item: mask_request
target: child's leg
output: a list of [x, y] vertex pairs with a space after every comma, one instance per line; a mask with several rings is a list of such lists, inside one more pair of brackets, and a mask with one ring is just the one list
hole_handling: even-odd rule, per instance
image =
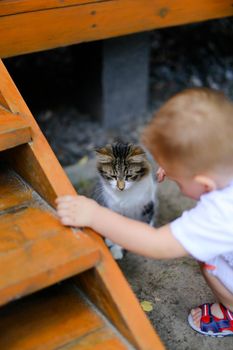
[[[226, 308], [232, 312], [233, 312], [233, 295], [222, 283], [219, 279], [211, 274], [203, 267], [201, 267], [202, 272], [205, 279], [207, 283], [216, 297], [217, 301], [216, 303], [211, 306], [211, 313], [215, 316], [221, 319], [225, 317], [224, 316], [219, 304], [220, 303], [222, 303]], [[192, 312], [191, 313], [192, 317], [194, 323], [197, 328], [200, 328], [200, 321], [202, 314], [202, 310], [198, 307], [190, 311]]]
[[226, 307], [232, 311], [233, 311], [233, 295], [230, 290], [226, 288], [219, 279], [211, 274], [203, 267], [202, 266], [201, 270], [204, 277], [207, 283], [211, 289], [213, 293], [216, 297], [216, 299], [220, 302]]

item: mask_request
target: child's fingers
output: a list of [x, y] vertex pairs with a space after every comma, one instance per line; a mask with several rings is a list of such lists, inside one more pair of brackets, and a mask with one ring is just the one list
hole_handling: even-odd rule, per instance
[[157, 180], [159, 183], [163, 181], [164, 177], [160, 174], [157, 174]]
[[158, 168], [156, 175], [158, 183], [159, 182], [161, 182], [165, 179], [166, 175], [166, 174], [163, 168], [159, 167], [159, 170]]
[[65, 208], [58, 208], [57, 211], [58, 216], [63, 216], [69, 214], [70, 211]]
[[72, 226], [73, 222], [73, 220], [71, 220], [71, 218], [67, 216], [65, 216], [61, 218], [61, 223], [64, 225], [68, 226]]
[[69, 211], [61, 209], [59, 209], [58, 211], [57, 209], [57, 214], [60, 220], [63, 224], [71, 224], [72, 216], [71, 216]]
[[65, 196], [57, 198], [56, 202], [57, 210], [57, 215], [62, 224], [69, 226], [82, 227], [88, 225], [90, 221], [93, 210], [92, 211], [94, 201], [83, 196]]
[[72, 204], [71, 204], [68, 202], [61, 202], [57, 204], [57, 210], [64, 209], [68, 209], [66, 210], [72, 209]]
[[68, 195], [64, 196], [61, 196], [56, 198], [55, 201], [56, 204], [64, 202], [69, 202], [73, 200], [74, 198], [74, 196]]

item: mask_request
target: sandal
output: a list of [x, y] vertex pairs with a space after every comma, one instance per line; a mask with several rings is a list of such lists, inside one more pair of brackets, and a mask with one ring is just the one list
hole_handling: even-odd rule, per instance
[[197, 328], [193, 321], [191, 314], [188, 317], [189, 326], [197, 332], [207, 336], [218, 337], [232, 336], [233, 334], [233, 313], [220, 303], [220, 307], [224, 316], [224, 318], [219, 318], [211, 314], [211, 306], [212, 304], [207, 303], [202, 305], [198, 306], [202, 310], [202, 314], [200, 322], [200, 328]]

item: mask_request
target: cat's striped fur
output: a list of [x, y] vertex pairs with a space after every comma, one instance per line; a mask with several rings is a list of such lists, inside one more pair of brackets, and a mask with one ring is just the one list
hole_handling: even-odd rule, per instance
[[[130, 218], [138, 220], [152, 224], [154, 222], [155, 208], [156, 184], [152, 168], [145, 151], [142, 147], [129, 143], [116, 142], [96, 150], [97, 162], [97, 169], [100, 176], [100, 184], [99, 195], [97, 199], [101, 204], [117, 212]], [[116, 245], [110, 242], [108, 242], [115, 258], [122, 258], [122, 251], [120, 247], [116, 249]]]

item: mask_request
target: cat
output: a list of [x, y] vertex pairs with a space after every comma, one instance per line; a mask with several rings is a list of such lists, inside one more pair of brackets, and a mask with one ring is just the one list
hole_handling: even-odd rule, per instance
[[[156, 191], [157, 187], [155, 179], [152, 165], [145, 151], [141, 146], [130, 143], [114, 142], [96, 150], [96, 166], [100, 181], [100, 186], [98, 189], [98, 197], [95, 199], [101, 204], [120, 214], [136, 220], [138, 220], [154, 225]], [[121, 259], [123, 256], [123, 248], [107, 239], [105, 241], [115, 259]]]

